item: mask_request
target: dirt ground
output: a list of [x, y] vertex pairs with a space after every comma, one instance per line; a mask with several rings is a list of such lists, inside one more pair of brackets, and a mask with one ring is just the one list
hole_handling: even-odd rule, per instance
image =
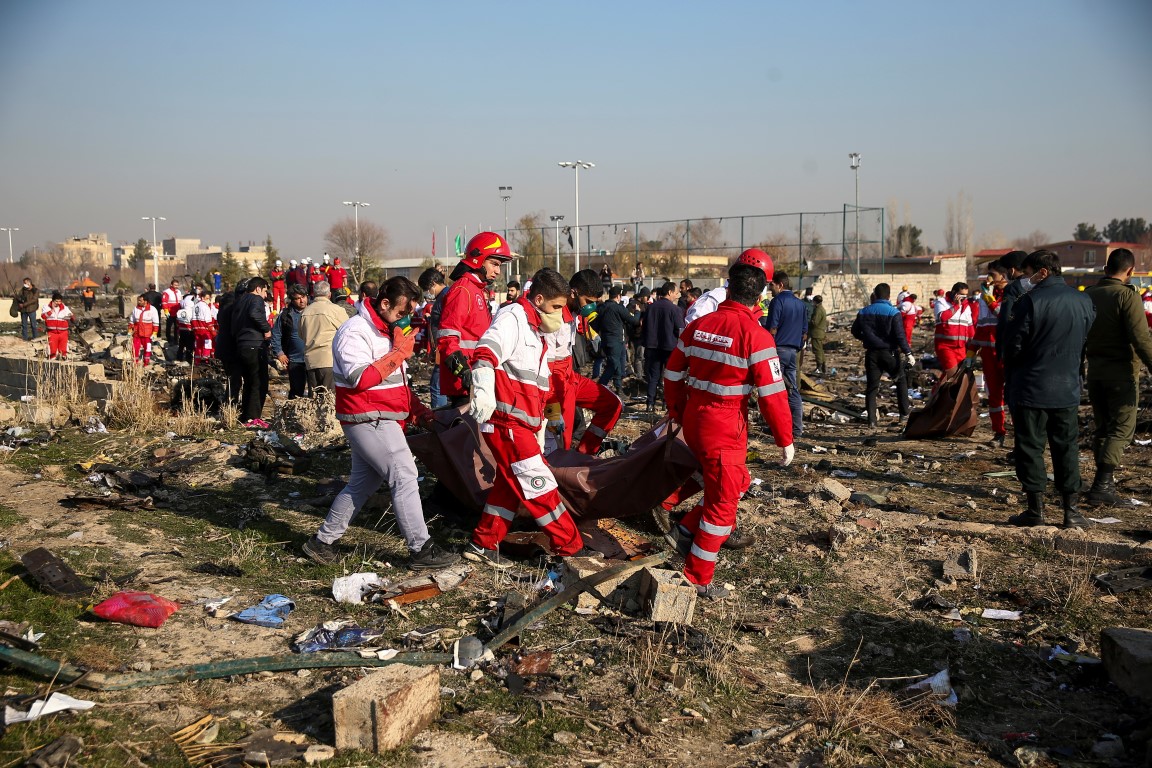
[[[794, 465], [784, 470], [755, 417], [749, 467], [760, 489], [741, 502], [741, 526], [755, 533], [755, 546], [722, 554], [716, 578], [737, 588], [730, 601], [698, 604], [692, 627], [655, 624], [637, 610], [563, 608], [545, 616], [476, 671], [441, 667], [440, 718], [411, 745], [385, 754], [343, 753], [327, 764], [339, 766], [775, 766], [1143, 765], [1152, 718], [1111, 684], [1098, 664], [1051, 657], [1057, 646], [1075, 656], [1099, 657], [1099, 631], [1110, 626], [1152, 627], [1152, 589], [1111, 594], [1092, 583], [1095, 574], [1152, 562], [1152, 506], [1090, 512], [1122, 520], [1081, 533], [1015, 529], [1002, 524], [1023, 502], [1004, 449], [993, 447], [986, 417], [971, 438], [906, 442], [893, 418], [871, 431], [859, 420], [838, 424], [827, 406], [810, 405]], [[338, 565], [322, 568], [300, 557], [300, 544], [315, 530], [348, 470], [348, 452], [339, 443], [312, 450], [313, 468], [301, 475], [263, 475], [245, 467], [243, 447], [253, 435], [237, 429], [172, 437], [121, 430], [90, 434], [71, 424], [0, 455], [0, 567], [0, 619], [32, 624], [44, 656], [105, 673], [149, 672], [186, 664], [289, 654], [291, 637], [321, 622], [344, 618], [384, 630], [379, 647], [445, 652], [460, 635], [485, 632], [510, 594], [533, 605], [548, 566], [528, 558], [508, 577], [477, 566], [461, 587], [396, 610], [378, 604], [340, 605], [330, 596], [334, 577], [369, 570], [396, 581], [410, 576], [385, 493], [373, 500], [348, 533], [348, 556]], [[70, 766], [188, 765], [170, 734], [210, 713], [217, 719], [221, 750], [263, 727], [299, 734], [309, 743], [334, 744], [330, 696], [369, 671], [351, 667], [247, 674], [114, 692], [69, 688], [68, 694], [97, 703], [92, 709], [10, 726], [0, 741], [0, 765], [17, 765], [37, 748], [68, 732], [82, 736], [86, 746]], [[89, 607], [122, 588], [152, 592], [182, 606], [160, 628], [146, 629], [100, 620]], [[825, 386], [843, 411], [863, 410], [862, 353], [843, 329], [832, 329]], [[24, 572], [19, 557], [45, 546], [98, 588], [94, 598], [79, 600], [46, 596]], [[208, 614], [203, 604], [225, 596], [239, 610], [276, 592], [296, 603], [282, 628], [263, 628]], [[1151, 446], [1133, 445], [1117, 478], [1124, 497], [1152, 503]], [[433, 535], [458, 549], [468, 535], [426, 474], [423, 485]], [[99, 485], [90, 462], [159, 474], [155, 484], [136, 492]], [[0, 674], [9, 702], [49, 690], [49, 681], [10, 667]], [[626, 540], [663, 543], [647, 510], [621, 510]], [[947, 669], [956, 705], [904, 689]], [[655, 421], [630, 399], [614, 437], [635, 438]], [[546, 668], [514, 675], [519, 657], [550, 651]], [[834, 478], [855, 495], [841, 504], [823, 486]], [[987, 608], [1020, 611], [1012, 622], [981, 617]], [[206, 574], [207, 566], [234, 567], [243, 575]], [[416, 628], [432, 638], [417, 646], [407, 633]], [[1090, 453], [1081, 451], [1086, 483], [1092, 474]], [[124, 504], [96, 499], [107, 491], [123, 496]], [[427, 382], [423, 363], [414, 366], [414, 381]], [[1085, 406], [1082, 448], [1092, 426]], [[883, 412], [894, 411], [894, 393], [887, 391]]]

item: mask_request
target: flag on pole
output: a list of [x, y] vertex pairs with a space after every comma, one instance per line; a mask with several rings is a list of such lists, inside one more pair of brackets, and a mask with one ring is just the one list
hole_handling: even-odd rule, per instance
[[432, 259], [435, 260], [436, 254], [436, 233], [434, 228], [432, 231], [431, 256]]
[[458, 234], [455, 239], [455, 251], [458, 258], [463, 254], [463, 247], [462, 236]]

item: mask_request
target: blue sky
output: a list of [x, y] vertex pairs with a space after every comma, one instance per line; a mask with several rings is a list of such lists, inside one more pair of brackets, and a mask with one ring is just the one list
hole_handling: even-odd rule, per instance
[[1022, 235], [1037, 229], [1063, 240], [1078, 223], [1152, 214], [1152, 4], [1135, 0], [1055, 0], [951, 4], [916, 2], [508, 3], [103, 2], [10, 0], [0, 6], [0, 226], [17, 226], [16, 251], [86, 232], [107, 232], [115, 242], [152, 234], [144, 215], [166, 216], [158, 232], [218, 244], [273, 238], [286, 256], [317, 255], [328, 226], [348, 213], [342, 200], [369, 201], [363, 217], [389, 228], [395, 248], [428, 251], [432, 231], [503, 227], [498, 185], [513, 185], [510, 219], [532, 211], [573, 215], [573, 178], [555, 162], [582, 158], [598, 165], [581, 176], [581, 224], [837, 209], [854, 198], [847, 153], [862, 152], [861, 204], [905, 206], [929, 245], [942, 247], [946, 200], [963, 190], [972, 198], [976, 235]]

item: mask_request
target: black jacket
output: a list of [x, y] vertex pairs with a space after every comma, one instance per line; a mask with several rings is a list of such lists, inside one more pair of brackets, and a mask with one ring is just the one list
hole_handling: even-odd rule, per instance
[[639, 325], [639, 320], [633, 317], [626, 307], [616, 301], [610, 300], [597, 305], [598, 314], [596, 320], [593, 324], [594, 328], [601, 336], [603, 345], [619, 348], [623, 346], [625, 338], [625, 329], [631, 330]]
[[644, 348], [670, 351], [675, 349], [679, 336], [685, 326], [684, 315], [678, 307], [666, 298], [660, 298], [649, 306], [645, 314], [643, 334]]
[[1062, 277], [1053, 275], [1019, 298], [1012, 307], [1003, 344], [1005, 369], [1008, 374], [1009, 401], [1013, 406], [1040, 409], [1059, 409], [1079, 406], [1081, 397], [1081, 369], [1086, 339], [1095, 317], [1095, 309], [1089, 297], [1066, 285]]
[[1026, 294], [1029, 289], [1026, 282], [1027, 278], [1018, 278], [1010, 282], [1004, 289], [999, 310], [996, 334], [996, 352], [1003, 359], [1004, 351], [1004, 341], [1007, 337], [1007, 319], [1011, 315], [1013, 307], [1020, 297]]
[[903, 326], [902, 317], [899, 311], [887, 299], [878, 299], [858, 313], [851, 328], [852, 335], [861, 341], [867, 350], [885, 350], [900, 351], [907, 354], [911, 352]]
[[231, 334], [237, 349], [260, 347], [267, 343], [264, 334], [272, 331], [267, 319], [266, 303], [263, 298], [253, 293], [244, 293], [236, 301], [232, 309], [231, 320]]

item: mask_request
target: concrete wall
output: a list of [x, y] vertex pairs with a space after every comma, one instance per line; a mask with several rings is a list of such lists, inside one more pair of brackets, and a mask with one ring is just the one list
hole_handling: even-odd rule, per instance
[[105, 379], [104, 365], [75, 361], [50, 361], [42, 359], [7, 354], [0, 356], [0, 397], [18, 401], [23, 395], [37, 395], [37, 380], [39, 376], [66, 375], [76, 375], [88, 401], [96, 401], [102, 410], [113, 393], [115, 382]]
[[[874, 285], [884, 282], [891, 286], [893, 302], [904, 286], [908, 286], [908, 290], [917, 295], [919, 305], [930, 311], [929, 296], [938, 289], [950, 290], [954, 283], [966, 281], [966, 261], [962, 259], [944, 259], [935, 266], [939, 269], [930, 273], [889, 272], [876, 274], [864, 274], [859, 277], [866, 292], [870, 292]], [[826, 312], [831, 313], [860, 309], [867, 300], [867, 295], [858, 290], [855, 275], [821, 275], [814, 284], [814, 294], [823, 295]]]

